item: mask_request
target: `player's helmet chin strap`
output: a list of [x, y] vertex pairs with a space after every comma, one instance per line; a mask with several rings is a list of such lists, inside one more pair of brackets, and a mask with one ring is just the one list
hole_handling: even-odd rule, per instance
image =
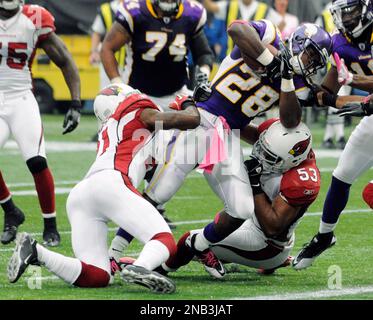
[[24, 3], [24, 1], [22, 0], [3, 1], [2, 1], [0, 0], [0, 8], [2, 8], [6, 10], [13, 10], [17, 9], [20, 5]]

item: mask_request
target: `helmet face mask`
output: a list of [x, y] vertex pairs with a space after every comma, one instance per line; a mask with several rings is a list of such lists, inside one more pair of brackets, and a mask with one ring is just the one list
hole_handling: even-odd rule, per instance
[[0, 0], [0, 8], [1, 8], [8, 11], [12, 11], [17, 9], [25, 2], [22, 0]]
[[290, 64], [291, 64], [295, 73], [304, 77], [307, 78], [317, 73], [317, 71], [325, 67], [329, 61], [329, 57], [332, 51], [332, 41], [330, 36], [326, 31], [314, 24], [305, 24], [297, 28], [297, 29], [289, 39], [289, 47], [292, 57], [290, 60]]
[[368, 27], [372, 24], [373, 20], [373, 6], [370, 0], [334, 0], [332, 6], [330, 10], [333, 17], [334, 23], [339, 31], [344, 34], [353, 39], [359, 38]]
[[299, 165], [308, 158], [308, 155], [311, 149], [312, 139], [311, 133], [308, 128], [304, 123], [299, 124], [296, 128], [290, 129], [284, 128], [279, 120], [270, 126], [266, 131], [262, 132], [258, 140], [253, 147], [252, 155], [262, 164], [263, 170], [263, 174], [281, 174]]
[[162, 13], [164, 16], [169, 17], [176, 16], [179, 10], [181, 2], [183, 2], [180, 0], [152, 0], [153, 5], [158, 8]]

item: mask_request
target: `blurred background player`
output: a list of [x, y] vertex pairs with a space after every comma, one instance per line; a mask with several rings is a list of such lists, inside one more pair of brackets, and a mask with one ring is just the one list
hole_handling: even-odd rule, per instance
[[281, 33], [282, 37], [284, 40], [290, 37], [291, 35], [296, 29], [299, 25], [299, 21], [298, 17], [292, 14], [288, 13], [289, 0], [273, 0], [273, 6], [275, 10], [271, 10], [267, 16], [267, 19], [273, 22], [277, 27]]
[[[91, 40], [91, 47], [90, 64], [99, 64], [100, 72], [100, 89], [104, 88], [110, 84], [110, 80], [109, 80], [103, 67], [101, 63], [100, 52], [102, 42], [107, 32], [111, 29], [112, 25], [115, 21], [115, 17], [119, 6], [124, 0], [115, 0], [110, 2], [102, 4], [99, 8], [99, 11], [91, 27], [92, 31]], [[123, 46], [115, 55], [118, 65], [118, 71], [121, 76], [125, 63], [125, 47]]]
[[[47, 55], [61, 70], [71, 93], [71, 106], [65, 117], [63, 125], [63, 134], [73, 131], [78, 125], [80, 118], [80, 81], [78, 71], [72, 58], [62, 41], [55, 33], [54, 18], [49, 12], [40, 6], [30, 5], [24, 5], [22, 0], [6, 0], [0, 2], [0, 45], [2, 52], [0, 63], [0, 148], [4, 145], [11, 133], [16, 141], [29, 170], [33, 176], [44, 221], [43, 239], [47, 245], [54, 246], [60, 244], [60, 236], [57, 230], [55, 204], [54, 181], [47, 164], [44, 141], [43, 130], [38, 105], [32, 91], [31, 67], [35, 51], [38, 47], [43, 48]], [[1, 243], [6, 244], [15, 239], [18, 225], [22, 223], [24, 219], [23, 213], [15, 208], [10, 195], [4, 199], [0, 199], [2, 206], [5, 211], [4, 220], [4, 231], [1, 237]], [[4, 180], [0, 184], [0, 194], [7, 194]]]
[[[214, 14], [216, 19], [225, 21], [226, 29], [230, 26], [233, 21], [238, 20], [250, 21], [257, 20], [265, 19], [270, 13], [275, 14], [274, 10], [266, 3], [254, 0], [225, 0], [221, 1], [203, 0], [202, 2], [206, 9], [208, 11]], [[234, 44], [230, 37], [226, 36], [225, 38], [227, 43], [223, 47], [222, 49], [226, 55], [230, 53], [233, 50]]]
[[164, 276], [152, 271], [175, 253], [176, 244], [169, 227], [153, 206], [143, 198], [134, 186], [137, 180], [142, 180], [145, 174], [146, 162], [150, 154], [146, 152], [149, 139], [132, 139], [137, 130], [147, 131], [150, 137], [156, 126], [156, 122], [162, 122], [165, 130], [176, 128], [181, 130], [192, 129], [200, 124], [200, 114], [190, 99], [181, 100], [179, 106], [185, 111], [163, 112], [145, 95], [125, 84], [109, 86], [101, 91], [95, 100], [94, 107], [96, 114], [103, 125], [99, 135], [99, 142], [97, 150], [97, 157], [83, 180], [72, 189], [67, 200], [66, 207], [72, 231], [72, 242], [75, 258], [70, 258], [48, 250], [40, 245], [28, 235], [24, 233], [18, 238], [14, 253], [8, 263], [8, 275], [10, 282], [15, 283], [30, 264], [39, 263], [68, 283], [81, 287], [104, 287], [109, 284], [111, 267], [107, 245], [108, 222], [111, 221], [127, 230], [145, 246], [134, 263], [123, 268], [120, 273], [124, 281], [144, 285], [154, 292], [171, 293], [175, 291], [175, 284]]
[[[188, 49], [190, 49], [195, 63], [198, 67], [196, 74], [196, 84], [207, 83], [214, 59], [203, 29], [206, 22], [206, 12], [202, 5], [195, 1], [183, 0], [142, 0], [125, 2], [118, 9], [116, 21], [104, 40], [101, 52], [101, 58], [107, 74], [112, 83], [121, 82], [126, 83], [150, 96], [155, 103], [162, 107], [167, 106], [173, 101], [176, 95], [189, 93], [186, 85], [188, 81], [187, 60]], [[118, 68], [114, 53], [125, 45], [127, 46], [125, 67], [122, 77], [118, 72]]]
[[[213, 245], [211, 249], [218, 259], [227, 263], [235, 263], [259, 269], [262, 274], [271, 274], [278, 268], [290, 265], [291, 257], [289, 257], [295, 241], [294, 231], [304, 214], [317, 197], [320, 187], [320, 175], [311, 146], [312, 142], [310, 130], [302, 123], [293, 129], [287, 129], [283, 127], [278, 119], [271, 119], [262, 123], [258, 128], [253, 138], [258, 139], [254, 145], [251, 158], [245, 162], [254, 196], [255, 208], [255, 215], [246, 221], [234, 232], [224, 240]], [[179, 241], [177, 253], [162, 266], [165, 271], [174, 271], [191, 260], [195, 255], [185, 245], [185, 239], [191, 234], [201, 232], [201, 230], [192, 230], [183, 235]]]
[[[334, 22], [340, 32], [332, 36], [333, 42], [334, 64], [329, 71], [318, 95], [320, 104], [334, 107], [338, 98], [336, 94], [342, 85], [346, 85], [373, 93], [373, 68], [372, 64], [373, 32], [373, 5], [371, 0], [335, 0], [331, 8]], [[357, 178], [370, 167], [373, 152], [372, 135], [372, 117], [365, 117], [354, 130], [348, 141], [346, 146], [339, 159], [337, 167], [333, 172], [332, 180], [325, 201], [318, 234], [300, 251], [294, 262], [294, 268], [301, 269], [309, 267], [319, 254], [335, 244], [336, 240], [334, 233], [339, 217], [348, 202], [350, 187]]]
[[[326, 123], [322, 145], [322, 147], [328, 149], [332, 149], [337, 148], [343, 150], [346, 144], [344, 131], [345, 123], [345, 118], [339, 117], [337, 113], [338, 109], [332, 107], [328, 107], [327, 112], [326, 119]], [[328, 33], [332, 35], [337, 32], [330, 9], [332, 5], [332, 2], [329, 2], [321, 13], [314, 22], [324, 28]], [[345, 96], [351, 93], [351, 86], [342, 86], [338, 93], [339, 96]], [[322, 80], [325, 76], [327, 72], [331, 67], [330, 63], [325, 70], [320, 71], [318, 80], [322, 83]]]

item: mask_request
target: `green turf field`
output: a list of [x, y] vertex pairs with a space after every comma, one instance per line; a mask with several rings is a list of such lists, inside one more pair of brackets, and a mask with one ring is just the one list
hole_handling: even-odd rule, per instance
[[[361, 199], [361, 192], [366, 183], [373, 178], [370, 170], [358, 180], [351, 189], [351, 197], [347, 207], [348, 213], [342, 216], [336, 234], [338, 238], [337, 245], [320, 257], [310, 269], [298, 272], [288, 268], [279, 270], [273, 276], [259, 276], [256, 270], [240, 267], [237, 273], [229, 273], [223, 281], [214, 281], [196, 261], [172, 275], [177, 287], [177, 292], [172, 295], [157, 295], [148, 293], [146, 289], [133, 285], [125, 285], [118, 276], [114, 284], [106, 289], [80, 289], [69, 286], [43, 269], [32, 269], [41, 277], [41, 288], [32, 289], [34, 281], [31, 273], [27, 273], [14, 285], [8, 283], [6, 272], [7, 261], [11, 254], [12, 245], [0, 246], [0, 299], [208, 299], [277, 298], [281, 297], [291, 299], [299, 298], [310, 299], [373, 299], [373, 252], [373, 218], [372, 213]], [[49, 163], [54, 175], [57, 194], [56, 198], [59, 229], [62, 234], [62, 245], [54, 250], [67, 255], [72, 255], [69, 232], [70, 228], [66, 217], [65, 204], [68, 190], [84, 176], [95, 156], [92, 146], [87, 144], [97, 127], [95, 119], [90, 116], [84, 116], [78, 129], [69, 135], [61, 136], [63, 116], [43, 116], [46, 138], [52, 149], [48, 154]], [[201, 175], [193, 173], [187, 180], [183, 187], [167, 207], [169, 217], [180, 223], [175, 233], [176, 239], [187, 230], [203, 227], [203, 222], [191, 223], [192, 220], [202, 220], [212, 218], [222, 205], [209, 188]], [[35, 234], [36, 239], [41, 240], [42, 222], [37, 198], [33, 193], [33, 181], [17, 149], [8, 148], [0, 152], [1, 169], [15, 196], [14, 201], [27, 213], [27, 219], [20, 229]], [[322, 189], [318, 199], [308, 211], [313, 214], [305, 217], [296, 231], [296, 243], [294, 253], [315, 234], [318, 228], [320, 213], [331, 176], [331, 170], [336, 166], [337, 158], [322, 158], [317, 161], [322, 173]], [[338, 290], [329, 290], [328, 285], [329, 276], [328, 269], [335, 264], [342, 270], [342, 288]], [[74, 150], [58, 150], [57, 141], [85, 143]], [[315, 140], [314, 147], [319, 148], [322, 130], [319, 126], [313, 129]], [[142, 247], [137, 243], [132, 243], [128, 250], [128, 255], [136, 255]], [[111, 232], [110, 237], [115, 233]]]

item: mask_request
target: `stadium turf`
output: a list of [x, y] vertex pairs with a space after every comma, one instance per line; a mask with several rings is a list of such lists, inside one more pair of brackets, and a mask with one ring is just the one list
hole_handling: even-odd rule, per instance
[[[373, 218], [372, 213], [361, 199], [361, 192], [366, 183], [372, 179], [372, 171], [367, 171], [352, 187], [350, 200], [336, 232], [338, 240], [336, 246], [321, 256], [310, 269], [297, 272], [289, 268], [280, 269], [272, 276], [261, 276], [253, 269], [239, 267], [236, 273], [229, 273], [223, 281], [212, 280], [200, 264], [193, 262], [171, 276], [176, 283], [178, 291], [172, 295], [157, 295], [149, 293], [145, 288], [124, 284], [118, 275], [113, 285], [103, 289], [80, 289], [68, 285], [43, 269], [34, 266], [15, 284], [10, 284], [7, 279], [6, 267], [13, 245], [0, 246], [0, 299], [167, 299], [228, 299], [241, 298], [336, 299], [373, 299], [372, 255], [373, 239]], [[77, 131], [65, 136], [61, 135], [63, 116], [43, 116], [48, 151], [49, 163], [54, 175], [57, 194], [56, 198], [59, 229], [62, 233], [62, 245], [54, 250], [63, 254], [72, 255], [69, 231], [70, 227], [66, 216], [65, 203], [69, 189], [84, 176], [95, 157], [94, 146], [88, 143], [97, 127], [95, 119], [90, 116], [84, 116]], [[202, 227], [205, 223], [200, 221], [212, 218], [222, 205], [209, 188], [203, 177], [194, 172], [167, 207], [167, 214], [172, 220], [180, 223], [175, 232], [175, 237], [179, 238], [185, 231]], [[37, 198], [33, 193], [33, 181], [19, 153], [11, 144], [0, 152], [0, 165], [5, 178], [14, 194], [14, 201], [27, 213], [27, 219], [20, 229], [34, 234], [37, 240], [41, 240], [42, 222]], [[337, 158], [331, 157], [318, 158], [318, 164], [322, 172], [322, 190], [317, 200], [309, 209], [310, 214], [304, 217], [296, 231], [296, 241], [294, 254], [311, 238], [318, 229], [320, 213], [331, 176], [332, 168], [336, 166]], [[341, 286], [335, 290], [328, 288], [328, 282], [333, 284], [332, 278], [337, 267], [342, 271]], [[322, 133], [321, 126], [315, 126], [313, 130], [316, 148], [320, 145]], [[136, 241], [129, 247], [127, 255], [134, 256], [140, 251], [141, 247]], [[61, 145], [60, 142], [82, 142], [79, 146], [71, 148], [71, 144]], [[110, 239], [115, 234], [111, 230]]]

